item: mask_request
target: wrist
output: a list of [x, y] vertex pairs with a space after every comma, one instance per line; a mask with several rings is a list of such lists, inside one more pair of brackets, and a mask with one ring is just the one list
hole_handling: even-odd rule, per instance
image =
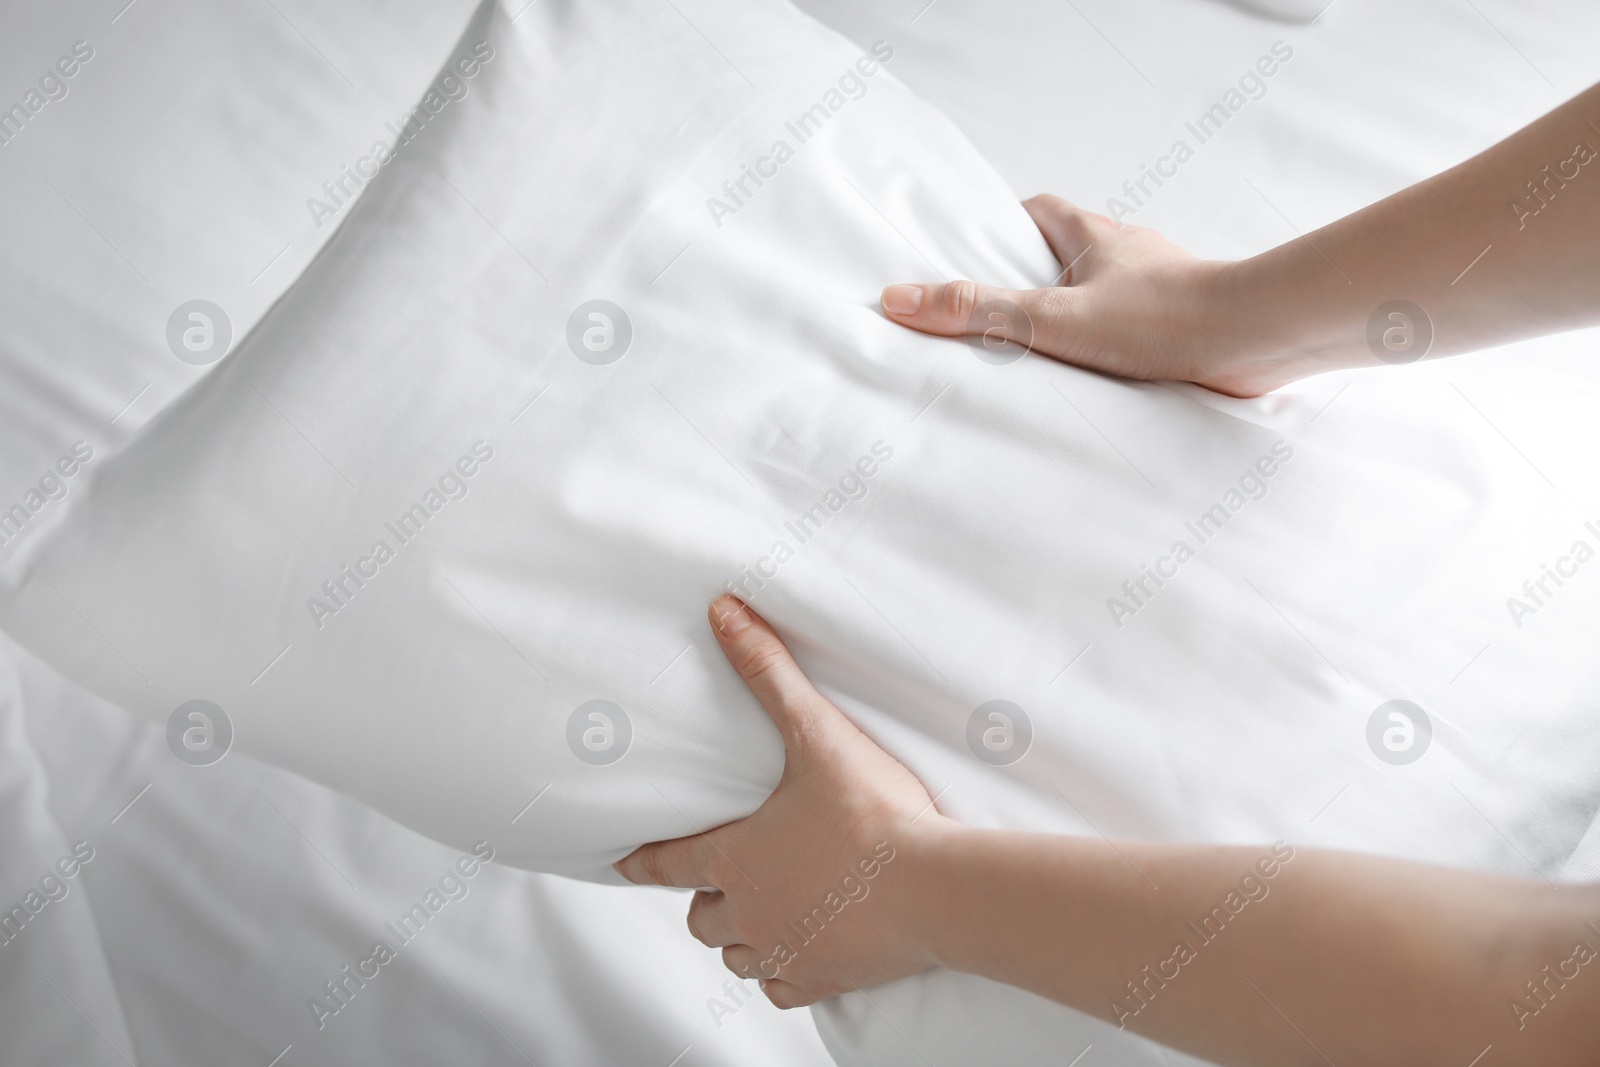
[[909, 948], [925, 964], [966, 971], [973, 969], [962, 946], [978, 933], [974, 928], [982, 903], [974, 895], [982, 888], [973, 882], [984, 869], [983, 844], [990, 831], [969, 827], [939, 815], [906, 835], [902, 850], [904, 865], [901, 871], [904, 886], [900, 911]]
[[1219, 391], [1242, 396], [1258, 395], [1307, 376], [1374, 362], [1363, 346], [1363, 324], [1351, 309], [1347, 283], [1304, 241], [1296, 241], [1245, 260], [1207, 263], [1201, 279], [1201, 297], [1196, 313], [1195, 337], [1199, 370], [1192, 380]]

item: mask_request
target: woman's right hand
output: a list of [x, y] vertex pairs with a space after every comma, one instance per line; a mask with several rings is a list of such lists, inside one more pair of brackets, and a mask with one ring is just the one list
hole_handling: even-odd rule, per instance
[[1055, 285], [1027, 291], [997, 289], [969, 281], [889, 286], [880, 297], [884, 313], [898, 324], [941, 336], [998, 335], [1063, 361], [1131, 379], [1187, 380], [1232, 396], [1255, 397], [1303, 377], [1337, 369], [1402, 364], [1503, 344], [1527, 337], [1600, 324], [1600, 179], [1579, 177], [1598, 165], [1590, 139], [1600, 107], [1598, 84], [1501, 142], [1442, 173], [1249, 259], [1233, 262], [1198, 260], [1148, 229], [1122, 224], [1047, 195], [1023, 203], [1064, 268]]
[[[1138, 379], [1188, 380], [1234, 396], [1258, 396], [1300, 376], [1276, 353], [1253, 354], [1237, 316], [1230, 315], [1232, 263], [1201, 260], [1176, 247], [1154, 230], [1117, 223], [1102, 215], [1078, 209], [1063, 199], [1045, 194], [1023, 203], [1064, 268], [1057, 285], [1026, 291], [999, 289], [970, 281], [890, 286], [882, 294], [882, 309], [892, 320], [917, 330], [943, 336], [979, 335], [991, 330], [1049, 356], [1117, 376]], [[1012, 308], [985, 308], [992, 301], [1006, 301]]]

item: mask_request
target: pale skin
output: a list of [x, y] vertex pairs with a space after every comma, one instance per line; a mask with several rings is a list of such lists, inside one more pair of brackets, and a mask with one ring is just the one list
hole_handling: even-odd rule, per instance
[[[786, 746], [786, 766], [776, 790], [751, 817], [692, 837], [645, 845], [616, 865], [630, 881], [695, 889], [689, 931], [781, 1007], [796, 1007], [938, 966], [1013, 984], [1217, 1063], [1247, 1065], [1447, 1065], [1502, 1064], [1559, 1067], [1600, 1064], [1600, 885], [1561, 885], [1287, 845], [1221, 846], [1110, 840], [968, 828], [938, 813], [926, 788], [813, 688], [770, 625], [734, 597], [712, 603], [711, 626], [728, 659], [772, 718]], [[1236, 396], [1256, 396], [1311, 373], [1376, 364], [1365, 333], [1373, 309], [1398, 297], [1423, 307], [1436, 332], [1429, 358], [1600, 322], [1600, 158], [1561, 172], [1579, 140], [1600, 150], [1600, 86], [1469, 161], [1311, 234], [1238, 264], [1198, 261], [1155, 235], [1041, 196], [1025, 204], [1067, 271], [1059, 286], [1017, 293], [965, 282], [888, 287], [882, 303], [890, 319], [936, 335], [966, 334], [974, 306], [998, 296], [1026, 309], [1038, 353], [1129, 378], [1187, 380]], [[822, 906], [825, 919], [801, 937], [793, 924]], [[1214, 939], [1194, 925], [1222, 906]], [[1543, 199], [1527, 190], [1528, 180], [1545, 181]]]
[[[970, 322], [975, 306], [998, 297], [1019, 304], [1031, 321], [1035, 352], [1125, 378], [1191, 381], [1231, 396], [1256, 396], [1321, 371], [1380, 365], [1365, 339], [1372, 312], [1391, 300], [1406, 299], [1423, 308], [1435, 330], [1430, 359], [1600, 322], [1600, 159], [1571, 164], [1578, 141], [1600, 151], [1600, 86], [1595, 86], [1481, 154], [1303, 237], [1241, 262], [1198, 260], [1149, 229], [1114, 222], [1046, 194], [1023, 203], [1067, 272], [1061, 284], [1023, 292], [966, 282], [890, 286], [882, 295], [883, 310], [895, 322], [933, 334], [956, 336], [1006, 324]], [[1519, 198], [1526, 215], [1510, 208]]]
[[[1121, 841], [968, 828], [938, 813], [924, 785], [854, 725], [812, 686], [771, 627], [740, 600], [724, 596], [711, 605], [711, 624], [724, 653], [772, 718], [786, 746], [786, 767], [774, 792], [751, 817], [695, 836], [643, 846], [616, 865], [630, 881], [695, 889], [688, 928], [739, 976], [757, 979], [774, 1005], [793, 1008], [939, 966], [1013, 984], [1219, 1063], [1256, 1065], [1467, 1064], [1490, 1043], [1506, 1054], [1498, 1063], [1591, 1065], [1600, 1061], [1600, 960], [1573, 961], [1579, 940], [1600, 949], [1600, 891], [1464, 872], [1396, 860], [1285, 846], [1217, 846]], [[1188, 925], [1231, 903], [1238, 915], [1199, 933]], [[821, 907], [838, 915], [798, 936], [794, 925]], [[1506, 1006], [1514, 996], [1541, 1010], [1520, 1021]], [[1170, 962], [1179, 941], [1198, 949], [1189, 962]], [[1542, 1001], [1524, 987], [1555, 975]]]

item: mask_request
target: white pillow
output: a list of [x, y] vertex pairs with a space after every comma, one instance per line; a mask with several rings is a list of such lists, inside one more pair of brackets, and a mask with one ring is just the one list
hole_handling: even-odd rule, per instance
[[[1346, 398], [1341, 435], [1293, 396], [1236, 404], [1178, 388], [1114, 381], [1031, 356], [1004, 366], [884, 321], [875, 304], [884, 283], [966, 275], [1016, 287], [1047, 283], [1060, 269], [1011, 192], [946, 121], [893, 80], [893, 41], [866, 56], [782, 3], [693, 3], [485, 10], [461, 39], [494, 49], [475, 88], [375, 178], [333, 242], [222, 366], [65, 501], [65, 521], [5, 565], [2, 624], [66, 674], [163, 723], [193, 699], [220, 707], [240, 747], [341, 789], [448, 844], [490, 840], [504, 862], [600, 880], [636, 844], [712, 826], [751, 812], [777, 780], [783, 753], [770, 723], [723, 661], [704, 624], [704, 604], [731, 581], [783, 630], [818, 683], [938, 792], [942, 808], [973, 823], [1183, 839], [1322, 842], [1507, 870], [1558, 863], [1584, 833], [1600, 767], [1592, 700], [1600, 675], [1580, 623], [1597, 595], [1573, 583], [1521, 632], [1506, 622], [1505, 596], [1581, 523], [1492, 438], [1461, 433], [1454, 416]], [[1161, 1062], [1153, 1046], [1016, 990], [937, 972], [823, 1008], [824, 1034], [844, 1062], [916, 1060], [883, 1010], [946, 1062], [1057, 1060], [1091, 1041], [1134, 1062]], [[1433, 728], [1424, 759], [1392, 766], [1368, 746], [1368, 721], [1394, 698], [1422, 707]], [[995, 708], [1011, 710], [1015, 763], [980, 743]], [[172, 729], [202, 750], [227, 728], [188, 709]], [[1594, 410], [1592, 394], [1550, 400], [1572, 418]], [[1513, 737], [1538, 763], [1496, 762]]]
[[[0, 68], [10, 72], [0, 98], [0, 322], [0, 510], [12, 508], [74, 442], [87, 441], [102, 461], [208, 372], [279, 297], [337, 228], [307, 205], [327, 196], [322, 183], [343, 182], [345, 202], [360, 188], [345, 175], [378, 142], [393, 143], [392, 129], [435, 79], [475, 5], [468, 0], [358, 0], [327, 11], [316, 5], [127, 4], [107, 8], [67, 4], [9, 4], [0, 41]], [[173, 349], [168, 324], [193, 328], [197, 300], [210, 304], [207, 344]], [[51, 518], [36, 512], [35, 531]]]

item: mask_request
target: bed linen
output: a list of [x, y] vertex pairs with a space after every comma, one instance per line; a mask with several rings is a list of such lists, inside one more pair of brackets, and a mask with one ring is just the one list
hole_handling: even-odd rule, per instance
[[[379, 143], [394, 144], [396, 128], [434, 81], [474, 4], [467, 1], [362, 0], [330, 9], [293, 1], [245, 6], [160, 2], [108, 4], [71, 0], [60, 4], [4, 4], [0, 40], [0, 185], [0, 319], [3, 323], [0, 404], [0, 510], [17, 506], [76, 441], [92, 442], [99, 461], [107, 458], [218, 364], [337, 230], [338, 217], [313, 213], [307, 201], [330, 198], [323, 183], [342, 182], [344, 205], [359, 197], [360, 185], [346, 176]], [[179, 310], [200, 300], [214, 308], [206, 352], [170, 346], [169, 324], [195, 325]], [[24, 517], [36, 531], [52, 523], [58, 510], [53, 499]], [[15, 521], [0, 527], [0, 553], [19, 533]]]
[[[9, 1064], [320, 1063], [524, 1062], [611, 1065], [622, 1062], [704, 1064], [829, 1062], [805, 1016], [783, 1016], [742, 988], [729, 993], [721, 965], [684, 939], [678, 895], [605, 890], [502, 867], [473, 881], [470, 900], [354, 1007], [320, 1030], [307, 1003], [388, 917], [457, 857], [349, 798], [239, 755], [205, 769], [181, 766], [155, 727], [81, 691], [1, 636], [0, 899], [17, 906], [78, 842], [94, 848], [93, 858], [0, 953], [0, 1061]], [[337, 230], [338, 217], [317, 219], [306, 202], [398, 130], [432, 84], [473, 9], [471, 3], [201, 6], [142, 2], [4, 5], [5, 104], [46, 101], [21, 125], [12, 117], [0, 145], [0, 499], [18, 504], [80, 439], [93, 462], [107, 458], [216, 365], [173, 358], [165, 328], [174, 306], [199, 296], [225, 308], [237, 342]], [[53, 520], [54, 492], [27, 528], [40, 533]], [[92, 57], [58, 73], [75, 42]], [[8, 524], [0, 555], [19, 540]]]
[[[1131, 218], [1203, 256], [1243, 257], [1317, 227], [1467, 157], [1587, 86], [1598, 76], [1590, 43], [1600, 35], [1600, 13], [1590, 5], [1422, 2], [1403, 6], [1338, 0], [1306, 31], [1263, 23], [1222, 4], [1159, 0], [1151, 4], [1007, 2], [1003, 17], [969, 4], [860, 5], [830, 0], [802, 0], [798, 5], [861, 44], [891, 35], [901, 46], [896, 75], [951, 117], [1020, 197], [1051, 190], [1099, 211], [1181, 134], [1183, 121], [1207, 109], [1275, 38], [1292, 41], [1297, 55], [1258, 102]], [[1421, 411], [1440, 421], [1453, 441], [1498, 436], [1507, 458], [1519, 447], [1549, 474], [1549, 461], [1576, 448], [1572, 422], [1547, 416], [1549, 399], [1600, 380], [1600, 335], [1593, 329], [1435, 363], [1322, 376], [1293, 385], [1268, 404], [1297, 415], [1301, 433], [1364, 450], [1380, 463], [1420, 447], [1408, 428]], [[907, 1032], [925, 1017], [926, 1002], [909, 989], [839, 1002], [861, 1018], [879, 1012]], [[1585, 838], [1551, 879], [1600, 880], [1600, 822], [1591, 822]], [[1546, 490], [1593, 511], [1597, 480], [1579, 468]], [[1341, 835], [1323, 836], [1349, 792], [1301, 829], [1308, 844], [1349, 844]], [[872, 1051], [888, 1063], [924, 1063], [904, 1042], [890, 1037]], [[1502, 751], [1504, 762], [1538, 765], [1545, 752], [1516, 745]], [[1430, 791], [1423, 803], [1465, 803], [1457, 793]], [[1497, 869], [1527, 873], [1529, 865], [1509, 852]], [[1239, 405], [1197, 397], [1262, 419], [1261, 405]], [[1595, 633], [1600, 621], [1592, 610], [1578, 624]], [[1547, 829], [1531, 820], [1519, 845]], [[1468, 685], [1481, 658], [1449, 688]], [[1351, 790], [1383, 781], [1369, 774], [1355, 780]], [[1401, 812], [1422, 798], [1392, 798]], [[1094, 1063], [1102, 1044], [1082, 1060]]]
[[[241, 746], [350, 790], [452, 844], [491, 824], [514, 862], [593, 877], [632, 844], [749, 811], [776, 775], [774, 740], [698, 631], [700, 603], [721, 584], [773, 564], [772, 539], [834, 491], [844, 502], [754, 595], [842, 705], [945, 794], [940, 804], [973, 822], [1220, 840], [1292, 835], [1315, 812], [1328, 842], [1507, 869], [1557, 870], [1593, 819], [1592, 666], [1581, 659], [1582, 588], [1543, 614], [1540, 642], [1475, 644], [1505, 619], [1493, 588], [1516, 589], [1547, 534], [1583, 518], [1583, 503], [1552, 497], [1497, 440], [1464, 439], [1455, 413], [1372, 401], [1335, 440], [1306, 440], [1314, 409], [1295, 400], [1225, 405], [1188, 391], [1110, 382], [1032, 359], [994, 368], [957, 343], [907, 337], [876, 318], [870, 304], [883, 281], [956, 272], [1020, 284], [1045, 282], [1057, 268], [1001, 183], [951, 129], [877, 69], [858, 100], [839, 85], [861, 56], [777, 9], [717, 14], [728, 66], [694, 24], [639, 20], [674, 47], [647, 57], [635, 26], [567, 26], [562, 55], [651, 71], [673, 121], [619, 112], [600, 122], [540, 115], [557, 163], [518, 145], [512, 63], [489, 71], [475, 111], [460, 109], [447, 143], [414, 146], [352, 212], [344, 237], [219, 371], [71, 500], [63, 527], [13, 557], [7, 625], [68, 672], [159, 720], [199, 692], [229, 708]], [[1116, 1046], [1092, 1021], [999, 988], [934, 974], [883, 992], [920, 1010], [913, 1046], [861, 1003], [825, 1009], [834, 1054], [866, 1063], [927, 1052], [954, 1063], [978, 1050]], [[342, 580], [344, 531], [391, 521], [415, 501], [446, 522], [475, 504], [487, 510], [454, 540], [431, 523], [389, 588]], [[1431, 756], [1395, 773], [1365, 748], [1367, 714], [1400, 691], [1437, 713]], [[1228, 528], [1129, 620], [1107, 606], [1214, 503], [1229, 511]], [[1033, 711], [1034, 749], [997, 770], [966, 749], [966, 725], [978, 704], [1001, 695]], [[715, 195], [772, 155], [763, 135], [837, 89], [846, 102], [756, 196]], [[615, 764], [589, 764], [565, 742], [571, 714], [594, 698], [628, 709], [635, 745]], [[597, 297], [625, 305], [635, 337], [616, 363], [588, 363], [568, 341], [567, 319]], [[486, 493], [515, 451], [489, 433], [440, 442], [439, 424], [476, 405], [534, 433], [508, 484], [534, 503]], [[1484, 762], [1511, 703], [1521, 742], [1553, 757], [1539, 783]], [[444, 206], [443, 160], [478, 178], [511, 175], [489, 207]], [[308, 575], [274, 538], [293, 510], [297, 507], [327, 563]], [[283, 384], [295, 401], [282, 421], [332, 455], [289, 454], [259, 402]], [[1512, 828], [1530, 861], [1450, 798], [1454, 779]], [[296, 650], [290, 625], [355, 623], [361, 635]], [[606, 146], [655, 147], [649, 169], [606, 171]], [[352, 519], [342, 478], [394, 501]], [[1551, 401], [1552, 422], [1582, 418], [1594, 397], [1580, 390]], [[535, 298], [535, 254], [548, 249], [559, 296]], [[1556, 484], [1583, 485], [1575, 457], [1540, 457]], [[496, 57], [548, 44], [522, 21]], [[569, 189], [615, 188], [590, 219]], [[463, 708], [433, 734], [415, 709]], [[601, 92], [572, 60], [562, 90]], [[302, 597], [337, 579], [359, 598]], [[395, 351], [431, 374], [393, 376]], [[527, 563], [526, 531], [538, 530], [542, 557]], [[448, 675], [429, 691], [407, 667]], [[563, 696], [531, 698], [545, 672]], [[799, 60], [762, 50], [779, 33]], [[1450, 689], [1470, 658], [1475, 690]], [[173, 517], [198, 515], [217, 529], [187, 530]], [[1448, 553], [1415, 535], [1449, 530]], [[502, 714], [519, 699], [531, 706], [526, 723]], [[1532, 708], [1518, 677], [1542, 680]], [[464, 381], [460, 352], [483, 359]]]
[[0, 1061], [12, 1065], [279, 1064], [537, 1063], [609, 1067], [618, 1063], [713, 1065], [760, 1063], [813, 1067], [830, 1062], [805, 1014], [781, 1014], [748, 988], [730, 991], [721, 962], [681, 935], [686, 893], [639, 893], [490, 865], [464, 881], [468, 887], [364, 987], [347, 987], [348, 1003], [331, 1014], [313, 1012], [310, 1003], [335, 1004], [324, 987], [386, 934], [385, 927], [452, 869], [462, 853], [421, 837], [347, 797], [236, 753], [209, 767], [186, 766], [169, 751], [163, 730], [88, 694], [0, 635], [0, 733], [4, 738], [0, 897], [12, 906], [76, 844], [92, 855], [59, 895], [0, 948]]

